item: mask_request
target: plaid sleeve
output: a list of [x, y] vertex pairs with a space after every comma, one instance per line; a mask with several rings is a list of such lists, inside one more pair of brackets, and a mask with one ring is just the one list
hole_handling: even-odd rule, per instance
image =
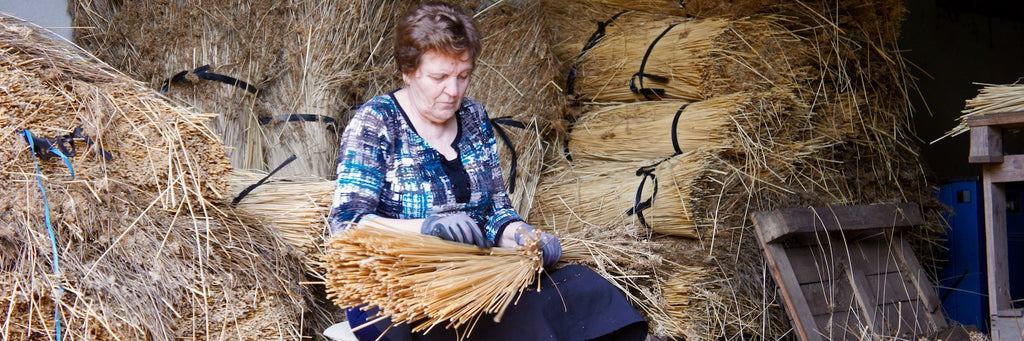
[[348, 124], [342, 136], [336, 174], [336, 184], [329, 221], [331, 232], [336, 233], [346, 229], [350, 222], [358, 222], [364, 215], [376, 212], [384, 180], [388, 151], [391, 149], [387, 130], [384, 125], [382, 115], [370, 105], [365, 105], [358, 110]]
[[493, 241], [497, 241], [510, 223], [523, 220], [520, 215], [516, 212], [508, 195], [505, 185], [496, 140], [491, 123], [482, 109], [483, 115], [480, 134], [485, 151], [490, 154], [488, 170], [491, 174], [490, 178], [492, 191], [492, 196], [491, 200], [492, 206], [490, 209], [492, 213], [486, 224], [486, 229], [488, 237]]

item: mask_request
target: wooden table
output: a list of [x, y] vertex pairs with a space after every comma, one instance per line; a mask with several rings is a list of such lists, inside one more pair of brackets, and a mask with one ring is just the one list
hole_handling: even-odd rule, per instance
[[1024, 310], [1013, 308], [1010, 290], [1007, 245], [1007, 233], [1005, 183], [1024, 181], [1024, 154], [1003, 155], [1003, 129], [1016, 128], [1024, 128], [1024, 112], [1005, 112], [968, 117], [967, 122], [970, 129], [970, 149], [969, 162], [983, 164], [983, 191], [988, 279], [989, 307], [991, 337], [993, 341], [1011, 340], [1015, 341], [1024, 340]]

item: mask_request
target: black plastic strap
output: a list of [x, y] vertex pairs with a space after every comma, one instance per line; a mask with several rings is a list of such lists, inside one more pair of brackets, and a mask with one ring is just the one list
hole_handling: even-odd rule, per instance
[[297, 157], [293, 154], [284, 161], [277, 167], [256, 183], [247, 187], [236, 196], [231, 202], [231, 206], [235, 206], [246, 196], [253, 190], [263, 184], [272, 176], [277, 172], [287, 165], [294, 161]]
[[170, 84], [185, 81], [190, 73], [201, 79], [221, 82], [241, 88], [253, 94], [257, 93], [258, 89], [244, 81], [237, 79], [233, 77], [215, 73], [209, 71], [212, 67], [209, 65], [203, 65], [190, 72], [189, 70], [182, 71], [174, 75], [169, 80], [165, 81], [160, 91], [165, 94], [169, 89]]
[[511, 154], [511, 162], [509, 176], [509, 194], [514, 193], [516, 184], [518, 157], [514, 144], [500, 125], [505, 125], [517, 128], [523, 129], [527, 128], [525, 124], [507, 117], [491, 118], [492, 126], [502, 140], [509, 149]]
[[[55, 148], [68, 157], [72, 157], [77, 156], [77, 149], [74, 143], [74, 138], [79, 138], [85, 141], [90, 147], [95, 142], [84, 133], [83, 129], [79, 126], [74, 129], [71, 133], [51, 139], [47, 139], [34, 135], [32, 135], [34, 149], [33, 150], [37, 157], [41, 159], [46, 160], [59, 155], [53, 152], [53, 148]], [[98, 148], [98, 152], [108, 161], [113, 159], [112, 155], [108, 152], [103, 150], [102, 148]]]
[[606, 21], [602, 22], [597, 22], [598, 27], [594, 33], [588, 38], [583, 48], [571, 67], [568, 73], [565, 92], [572, 95], [574, 91], [574, 85], [577, 73], [579, 59], [588, 51], [596, 45], [606, 34], [606, 27], [614, 22], [615, 19], [621, 15], [630, 11], [621, 11]]
[[306, 122], [320, 122], [325, 123], [325, 125], [329, 130], [337, 132], [338, 130], [336, 122], [334, 118], [328, 116], [308, 114], [291, 114], [289, 115], [280, 115], [272, 117], [260, 117], [258, 122], [262, 125], [265, 125], [276, 122], [297, 122], [301, 121]]
[[[658, 41], [668, 33], [676, 24], [671, 24], [657, 37], [651, 42], [641, 62], [640, 67], [638, 72], [631, 76], [629, 84], [630, 90], [634, 93], [643, 95], [648, 100], [660, 99], [660, 97], [665, 95], [665, 90], [658, 88], [646, 88], [644, 85], [644, 77], [660, 83], [666, 83], [670, 80], [666, 77], [643, 73], [649, 57]], [[636, 83], [640, 83], [638, 87]]]
[[[652, 207], [655, 198], [657, 194], [658, 186], [658, 181], [654, 172], [659, 164], [665, 160], [663, 160], [653, 165], [641, 167], [636, 172], [636, 176], [641, 176], [642, 178], [637, 190], [633, 207], [626, 211], [626, 215], [631, 215], [636, 214], [637, 218], [643, 227], [650, 229], [651, 227], [646, 221], [642, 211]], [[650, 198], [644, 201], [641, 201], [644, 186], [648, 177], [651, 179], [653, 189]]]
[[690, 103], [686, 103], [681, 106], [675, 114], [671, 128], [671, 139], [675, 153], [674, 155], [678, 155], [683, 153], [679, 145], [677, 133], [678, 122], [679, 122], [681, 115], [685, 109]]

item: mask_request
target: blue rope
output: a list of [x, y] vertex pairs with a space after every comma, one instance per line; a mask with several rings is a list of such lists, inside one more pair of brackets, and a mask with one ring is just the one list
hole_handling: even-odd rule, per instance
[[[32, 155], [35, 165], [37, 176], [37, 181], [43, 197], [45, 212], [45, 221], [51, 241], [51, 246], [53, 250], [53, 266], [54, 274], [57, 279], [59, 290], [58, 300], [54, 300], [55, 326], [56, 333], [55, 340], [60, 340], [62, 329], [59, 297], [63, 296], [64, 290], [59, 278], [60, 273], [59, 266], [58, 248], [55, 233], [52, 225], [49, 206], [48, 199], [43, 182], [43, 177], [34, 151], [35, 149], [32, 134], [26, 129], [23, 134], [30, 146]], [[74, 178], [74, 172], [69, 158], [65, 155], [56, 147], [51, 147], [50, 151], [62, 158], [70, 170], [72, 178]]]

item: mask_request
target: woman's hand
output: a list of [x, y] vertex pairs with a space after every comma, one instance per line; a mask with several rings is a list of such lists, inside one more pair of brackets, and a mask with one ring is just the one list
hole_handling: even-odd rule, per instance
[[[534, 242], [539, 243], [542, 254], [544, 268], [553, 266], [561, 259], [562, 249], [559, 239], [550, 233], [542, 232], [531, 225], [519, 222], [519, 224], [509, 226], [506, 230], [503, 237], [510, 236], [516, 245], [525, 246], [529, 243]], [[507, 244], [507, 238], [503, 238], [502, 242]]]
[[424, 220], [420, 232], [423, 234], [436, 236], [446, 240], [459, 242], [469, 244], [474, 244], [481, 248], [487, 248], [491, 246], [489, 241], [482, 233], [475, 220], [463, 213], [458, 213], [450, 215], [429, 217]]

